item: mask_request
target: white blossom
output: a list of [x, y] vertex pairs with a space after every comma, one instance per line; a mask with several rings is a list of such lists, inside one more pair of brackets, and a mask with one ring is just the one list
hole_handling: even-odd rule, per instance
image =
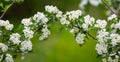
[[20, 34], [16, 33], [12, 33], [10, 36], [10, 39], [8, 39], [12, 42], [14, 43], [12, 44], [18, 44], [22, 41], [20, 41], [20, 36], [21, 38]]
[[47, 17], [42, 13], [40, 12], [36, 12], [38, 13], [34, 15], [33, 19], [37, 22], [43, 22], [41, 23], [45, 24], [49, 21]]
[[103, 2], [100, 0], [89, 0], [90, 4], [94, 6], [97, 6]]
[[92, 16], [91, 18], [90, 15], [86, 15], [84, 18], [85, 25], [86, 24], [92, 26], [93, 23], [94, 25], [95, 20]]
[[75, 33], [79, 31], [79, 28], [75, 27], [74, 26], [71, 30], [70, 28], [70, 33], [74, 34]]
[[27, 51], [31, 51], [32, 49], [32, 44], [30, 40], [27, 41], [27, 40], [23, 41], [22, 40], [20, 50], [23, 52]]
[[84, 8], [88, 3], [88, 1], [91, 5], [96, 6], [97, 6], [103, 2], [100, 0], [82, 0], [79, 5], [80, 8], [84, 9]]
[[103, 42], [107, 41], [109, 33], [110, 32], [106, 32], [106, 29], [101, 29], [103, 30], [98, 31], [98, 35], [95, 37], [97, 38], [99, 42]]
[[118, 44], [116, 43], [120, 43], [120, 35], [116, 34], [110, 34], [110, 38], [112, 42], [110, 43], [114, 46]]
[[82, 0], [79, 5], [80, 8], [84, 9], [84, 6], [88, 4], [88, 0]]
[[64, 17], [60, 18], [60, 22], [62, 25], [66, 25], [64, 24], [69, 25], [70, 23], [67, 19], [66, 21], [66, 16], [62, 16]]
[[29, 26], [27, 29], [26, 27], [23, 31], [24, 34], [26, 38], [30, 38], [29, 39], [33, 37], [34, 32], [31, 30], [30, 30]]
[[96, 49], [99, 55], [101, 55], [108, 52], [107, 50], [107, 46], [109, 45], [107, 45], [103, 42], [101, 43], [96, 44]]
[[4, 21], [5, 20], [0, 20], [0, 26], [4, 26], [6, 30], [12, 30], [14, 26], [12, 25], [14, 24], [10, 24], [10, 22], [8, 20]]
[[115, 14], [112, 15], [108, 17], [108, 22], [110, 20], [117, 19], [117, 15]]
[[28, 26], [32, 24], [32, 23], [30, 18], [26, 18], [21, 21], [21, 22], [24, 26]]
[[104, 58], [103, 60], [102, 58], [102, 62], [106, 62], [108, 61]]
[[4, 54], [1, 54], [0, 57], [0, 61], [4, 60], [3, 59]]
[[12, 25], [14, 24], [9, 24], [5, 26], [6, 30], [12, 30], [14, 26]]
[[89, 28], [88, 24], [83, 23], [82, 26], [82, 27], [85, 31], [88, 30], [88, 26]]
[[62, 11], [58, 11], [56, 15], [57, 18], [59, 18], [63, 16], [62, 14], [64, 13]]
[[116, 28], [117, 30], [117, 27], [120, 31], [120, 21], [112, 26], [114, 27], [112, 28]]
[[2, 43], [0, 43], [0, 47], [2, 51], [2, 52], [6, 52], [8, 50], [8, 46]]
[[6, 59], [5, 57], [6, 62], [14, 62], [13, 57], [12, 59], [12, 55], [8, 54], [6, 54]]
[[2, 22], [4, 23], [1, 25], [6, 26], [10, 24], [11, 23], [7, 20]]
[[84, 42], [84, 40], [85, 34], [78, 33], [76, 37], [75, 38], [78, 44], [83, 44]]
[[100, 20], [99, 18], [96, 22], [95, 27], [101, 28], [102, 29], [106, 27], [107, 26], [107, 22], [104, 20]]
[[46, 11], [50, 13], [57, 13], [59, 11], [57, 7], [55, 6], [54, 6], [50, 5], [52, 6], [46, 5], [45, 8]]
[[113, 59], [112, 57], [108, 57], [108, 62], [119, 62], [118, 58]]
[[48, 38], [48, 37], [50, 34], [50, 32], [48, 28], [47, 27], [43, 27], [45, 28], [42, 28], [42, 34], [39, 38], [39, 40], [43, 40], [47, 38]]
[[77, 10], [75, 11], [71, 11], [66, 13], [67, 16], [68, 14], [68, 18], [71, 20], [74, 20], [80, 18], [78, 17], [82, 15], [82, 11], [81, 10]]
[[[5, 26], [5, 21], [4, 20], [0, 20], [0, 26]], [[9, 24], [9, 23], [8, 22], [8, 24]]]
[[88, 27], [93, 25], [95, 21], [96, 20], [92, 17], [89, 16], [91, 15], [86, 15], [84, 18], [84, 24], [83, 22], [82, 26], [84, 30], [88, 30]]

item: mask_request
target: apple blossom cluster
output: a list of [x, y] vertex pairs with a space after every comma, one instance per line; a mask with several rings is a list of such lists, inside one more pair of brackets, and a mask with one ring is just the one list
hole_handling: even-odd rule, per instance
[[[55, 6], [47, 6], [49, 5], [45, 6], [45, 10], [51, 14], [53, 14], [57, 17], [55, 18], [58, 18], [61, 24], [64, 25], [68, 26], [69, 27], [72, 23], [76, 22], [77, 19], [81, 16], [82, 16], [82, 11], [80, 10], [73, 11], [69, 11], [64, 14], [63, 15], [62, 12]], [[77, 43], [82, 44], [84, 43], [84, 40], [85, 34], [83, 34], [79, 33], [79, 29], [80, 28], [78, 28], [74, 25], [72, 25], [71, 28], [70, 32], [74, 34], [75, 34], [75, 32], [76, 30], [76, 34], [77, 33], [79, 34], [75, 35], [76, 37], [76, 39]], [[60, 15], [61, 17], [56, 16], [60, 13], [59, 12], [61, 13]], [[78, 29], [78, 30], [77, 30], [77, 29]]]
[[70, 20], [74, 20], [80, 18], [78, 17], [82, 15], [82, 12], [79, 10], [75, 10], [77, 11], [70, 11], [66, 13], [66, 15], [69, 19]]
[[22, 41], [21, 44], [20, 50], [23, 52], [30, 51], [32, 50], [32, 44], [30, 40], [24, 40], [26, 41]]
[[22, 19], [21, 24], [23, 24], [24, 25], [23, 30], [23, 37], [26, 39], [23, 39], [20, 45], [21, 45], [20, 50], [24, 53], [32, 50], [32, 44], [30, 40], [32, 37], [33, 39], [34, 31], [33, 31], [31, 26], [33, 23], [31, 19], [32, 18], [24, 18], [26, 19]]
[[[0, 57], [0, 61], [2, 61], [4, 58], [4, 56], [6, 56], [5, 59], [7, 59], [4, 61], [8, 62], [12, 62], [13, 59], [11, 55], [8, 53], [6, 52], [9, 50], [9, 46], [1, 42], [4, 42], [4, 39], [2, 39], [0, 43], [0, 50], [1, 48], [0, 53], [1, 53]], [[14, 24], [10, 24], [10, 22], [8, 20], [4, 21], [5, 20], [0, 20], [0, 29], [1, 33], [0, 36], [4, 36], [6, 34], [2, 34], [6, 32], [11, 32], [14, 26], [12, 25]], [[6, 54], [3, 54], [4, 53]], [[11, 57], [8, 57], [9, 56]]]
[[39, 40], [42, 40], [47, 39], [50, 34], [50, 32], [47, 26], [44, 26], [44, 28], [42, 28], [41, 32], [42, 30], [42, 34], [39, 38]]
[[98, 19], [96, 22], [95, 27], [103, 29], [104, 28], [107, 26], [107, 21], [106, 20], [102, 20]]
[[[48, 28], [47, 24], [49, 22], [49, 19], [44, 15], [44, 13], [41, 13], [41, 12], [37, 12], [38, 13], [33, 16], [33, 20], [35, 20], [36, 24], [38, 24], [38, 26], [42, 26], [42, 30], [41, 30], [42, 31], [42, 35], [39, 37], [39, 40], [44, 40], [44, 39], [47, 39], [50, 34], [50, 30]], [[53, 10], [51, 10], [51, 13]], [[40, 29], [41, 29], [41, 28]]]
[[11, 55], [10, 54], [6, 54], [6, 59], [5, 57], [6, 62], [14, 62], [14, 61]]
[[90, 15], [86, 15], [85, 17], [84, 15], [84, 24], [83, 22], [82, 27], [84, 30], [88, 30], [88, 29], [91, 25], [92, 27], [95, 22], [95, 20], [92, 16], [91, 18]]
[[76, 37], [76, 40], [78, 44], [83, 44], [84, 42], [84, 40], [85, 34], [78, 33]]
[[14, 26], [12, 25], [14, 24], [10, 24], [10, 22], [8, 20], [4, 21], [5, 20], [0, 20], [0, 27], [3, 27], [7, 30], [12, 30]]
[[117, 20], [117, 16], [118, 15], [115, 14], [111, 15], [108, 17], [108, 21], [110, 20], [114, 20], [113, 19]]
[[[92, 17], [88, 15], [84, 16], [82, 16], [82, 12], [79, 10], [75, 10], [77, 11], [72, 11], [66, 12], [66, 13], [61, 16], [63, 17], [58, 18], [60, 21], [62, 25], [66, 25], [66, 27], [70, 28], [70, 32], [75, 36], [75, 40], [76, 40], [78, 44], [84, 44], [84, 40], [86, 39], [83, 39], [87, 36], [86, 32], [92, 29], [97, 29], [97, 33], [96, 38], [98, 42], [96, 45], [96, 48], [95, 48], [98, 53], [98, 55], [101, 55], [104, 59], [103, 58], [103, 62], [119, 62], [119, 58], [120, 54], [119, 50], [120, 36], [120, 35], [116, 33], [120, 32], [117, 30], [120, 29], [119, 26], [120, 26], [120, 22], [119, 21], [115, 23], [111, 24], [111, 28], [110, 26], [109, 29], [110, 29], [112, 30], [108, 30], [108, 27], [109, 26], [108, 23], [109, 23], [108, 21], [112, 22], [113, 19], [113, 21], [115, 20], [117, 21], [118, 19], [117, 20], [117, 15], [113, 14], [114, 15], [109, 16], [107, 20], [102, 20], [100, 19], [96, 20]], [[54, 13], [55, 17], [57, 12], [58, 12], [58, 9], [55, 8], [57, 7], [50, 6], [46, 6], [49, 7], [49, 9], [50, 10], [52, 10], [52, 11], [48, 11], [48, 10], [46, 11], [51, 13], [49, 14], [53, 13], [52, 14]], [[105, 57], [109, 56], [110, 57], [106, 58]], [[52, 8], [50, 9], [50, 7]], [[117, 48], [117, 52], [116, 50]]]
[[10, 35], [10, 39], [9, 40], [14, 44], [18, 44], [22, 41], [20, 41], [20, 36], [21, 38], [20, 34], [16, 33], [13, 33]]
[[8, 50], [8, 46], [2, 43], [0, 43], [0, 48], [2, 51], [0, 52], [6, 52]]
[[[119, 27], [117, 26], [120, 26], [119, 21], [117, 18], [118, 17], [114, 14], [108, 17], [108, 19], [109, 22], [108, 23], [109, 23], [115, 20], [116, 23], [114, 23], [110, 24], [109, 29], [111, 30], [108, 30], [107, 23], [108, 22], [104, 22], [106, 21], [104, 20], [99, 21], [99, 20], [95, 22], [99, 22], [95, 24], [95, 28], [96, 27], [100, 28], [98, 32], [96, 37], [98, 41], [98, 43], [96, 45], [96, 49], [99, 55], [101, 55], [103, 57], [105, 58], [104, 59], [101, 61], [106, 62], [119, 62], [120, 57], [120, 53], [119, 50], [120, 52], [119, 48], [120, 50], [119, 45], [120, 47], [119, 43], [120, 45], [120, 40]], [[109, 58], [106, 58], [104, 57], [108, 57]], [[101, 23], [103, 24], [100, 24]], [[96, 25], [97, 24], [99, 25]]]
[[[45, 5], [45, 12], [37, 12], [34, 16], [30, 18], [26, 18], [22, 19], [20, 26], [17, 28], [20, 29], [20, 32], [16, 32], [12, 31], [13, 27], [14, 27], [12, 23], [11, 25], [8, 20], [4, 21], [5, 20], [0, 20], [0, 28], [11, 32], [3, 35], [8, 35], [9, 39], [8, 38], [4, 38], [8, 40], [2, 40], [4, 41], [0, 43], [0, 46], [2, 54], [1, 57], [3, 57], [5, 56], [5, 61], [8, 62], [14, 62], [13, 58], [11, 57], [13, 56], [8, 53], [6, 53], [7, 51], [10, 52], [25, 53], [31, 51], [32, 51], [32, 45], [33, 47], [31, 40], [34, 36], [36, 33], [40, 35], [39, 40], [44, 40], [48, 38], [48, 37], [51, 33], [49, 29], [49, 22], [58, 21], [60, 22], [62, 26], [63, 26], [69, 30], [70, 30], [70, 34], [71, 32], [75, 38], [76, 42], [81, 45], [85, 43], [85, 38], [90, 35], [92, 37], [89, 33], [89, 31], [93, 29], [97, 31], [96, 37], [95, 37], [97, 40], [96, 48], [95, 48], [99, 56], [103, 57], [103, 62], [119, 62], [120, 56], [120, 22], [117, 17], [118, 16], [114, 14], [110, 16], [109, 16], [107, 20], [103, 20], [99, 19], [95, 20], [95, 18], [90, 16], [90, 15], [83, 16], [81, 10], [68, 11], [65, 13], [64, 13], [61, 11], [55, 6], [50, 5], [52, 6], [47, 5], [46, 7]], [[1, 36], [2, 36], [4, 32], [1, 30], [0, 29], [1, 33], [0, 37]], [[109, 23], [112, 22], [115, 21], [117, 21], [113, 23]], [[3, 58], [2, 58], [0, 59], [2, 62]], [[83, 1], [87, 1], [89, 0], [85, 0]], [[95, 3], [96, 5], [98, 4], [96, 3]], [[6, 43], [3, 42], [6, 41]], [[90, 0], [93, 1], [95, 0]]]
[[36, 22], [41, 24], [45, 24], [49, 21], [47, 17], [46, 19], [46, 16], [42, 13], [40, 12], [36, 12], [38, 13], [34, 15], [33, 18]]

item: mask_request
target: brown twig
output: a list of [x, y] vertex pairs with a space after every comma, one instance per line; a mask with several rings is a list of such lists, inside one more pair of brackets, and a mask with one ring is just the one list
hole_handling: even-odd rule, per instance
[[86, 32], [87, 34], [95, 40], [97, 40], [94, 36], [87, 31]]
[[102, 0], [102, 3], [114, 14], [118, 15], [115, 10], [108, 5], [104, 0]]
[[10, 5], [5, 11], [5, 13], [4, 11], [0, 17], [0, 21], [2, 19], [8, 10], [16, 1], [17, 0], [14, 0]]

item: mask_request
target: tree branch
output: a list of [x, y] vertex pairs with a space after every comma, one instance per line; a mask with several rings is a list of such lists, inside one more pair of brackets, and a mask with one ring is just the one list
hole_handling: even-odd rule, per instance
[[94, 36], [87, 31], [86, 32], [87, 34], [95, 40], [97, 40]]
[[102, 3], [114, 14], [119, 15], [115, 12], [117, 11], [113, 11], [115, 10], [109, 6], [104, 0], [102, 0]]
[[0, 17], [0, 21], [2, 19], [8, 10], [16, 1], [17, 0], [14, 0], [10, 5], [5, 11], [5, 13], [4, 11]]

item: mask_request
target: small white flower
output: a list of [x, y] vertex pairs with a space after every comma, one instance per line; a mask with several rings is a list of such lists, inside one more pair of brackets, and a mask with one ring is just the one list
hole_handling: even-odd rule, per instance
[[75, 11], [71, 11], [66, 13], [67, 16], [68, 14], [68, 18], [71, 20], [74, 20], [80, 18], [78, 17], [82, 15], [82, 11], [81, 10], [77, 10]]
[[6, 54], [6, 59], [5, 57], [6, 62], [14, 62], [14, 61], [11, 55], [10, 54]]
[[2, 43], [0, 43], [0, 47], [3, 52], [6, 52], [8, 50], [8, 46]]
[[79, 29], [75, 27], [74, 26], [71, 30], [70, 28], [70, 33], [74, 34], [75, 33], [79, 31]]
[[108, 52], [107, 50], [107, 46], [109, 45], [107, 45], [103, 42], [101, 43], [96, 44], [96, 49], [99, 55], [101, 55]]
[[108, 22], [110, 20], [117, 19], [117, 15], [115, 14], [112, 15], [108, 17]]
[[67, 19], [66, 21], [66, 17], [64, 15], [61, 19], [60, 17], [60, 22], [62, 25], [66, 25], [64, 24], [69, 25], [70, 23]]
[[102, 62], [106, 62], [108, 61], [104, 58], [103, 60], [102, 58]]
[[30, 40], [27, 41], [27, 40], [23, 41], [22, 40], [20, 50], [23, 52], [27, 51], [31, 51], [32, 49], [32, 44]]
[[79, 5], [80, 8], [84, 9], [84, 6], [88, 4], [88, 0], [82, 0], [80, 4]]
[[118, 44], [116, 43], [120, 43], [120, 35], [116, 34], [110, 34], [110, 38], [112, 42], [110, 43], [114, 46]]
[[103, 30], [98, 31], [98, 35], [95, 37], [97, 38], [99, 42], [103, 42], [107, 41], [109, 33], [109, 32], [106, 31], [106, 29], [101, 29]]
[[42, 13], [40, 12], [36, 12], [38, 13], [34, 15], [33, 19], [38, 23], [39, 22], [43, 22], [41, 23], [45, 24], [49, 21], [47, 17]]
[[4, 60], [3, 59], [4, 54], [1, 54], [0, 57], [0, 61]]
[[89, 0], [90, 4], [94, 6], [97, 6], [102, 3], [101, 0]]
[[14, 24], [9, 24], [5, 26], [6, 30], [12, 30], [14, 26], [12, 25]]
[[84, 40], [85, 34], [78, 33], [75, 39], [76, 39], [77, 43], [79, 44], [83, 44], [84, 42]]
[[26, 38], [30, 38], [29, 39], [33, 37], [34, 32], [31, 30], [29, 29], [31, 28], [25, 28], [23, 31]]
[[82, 0], [79, 5], [80, 8], [84, 9], [85, 5], [89, 4], [88, 3], [88, 1], [91, 5], [96, 6], [97, 6], [102, 3], [101, 0]]
[[24, 26], [28, 26], [32, 24], [32, 23], [30, 18], [26, 18], [21, 21], [21, 22]]
[[59, 11], [57, 7], [56, 6], [52, 6], [51, 4], [51, 6], [47, 5], [46, 7], [45, 5], [45, 10], [49, 12], [50, 13], [57, 13]]
[[113, 62], [112, 58], [110, 57], [108, 57], [108, 62]]
[[10, 39], [8, 39], [12, 42], [14, 43], [12, 44], [19, 44], [21, 42], [20, 39], [21, 36], [17, 33], [14, 33], [10, 35]]
[[88, 25], [84, 23], [83, 22], [82, 27], [85, 31], [88, 30]]
[[114, 29], [115, 27], [117, 30], [117, 27], [120, 31], [120, 20], [118, 23], [114, 25]]
[[58, 18], [62, 17], [62, 11], [58, 11], [56, 15], [57, 19]]
[[4, 20], [0, 20], [0, 26], [4, 26]]
[[94, 25], [95, 20], [92, 16], [91, 18], [90, 15], [86, 15], [84, 18], [85, 25], [86, 23], [89, 27], [90, 24], [91, 27], [93, 23]]
[[10, 24], [8, 20], [4, 21], [3, 22], [3, 26], [6, 26]]
[[96, 22], [95, 27], [101, 28], [102, 29], [106, 27], [107, 26], [107, 22], [104, 20], [100, 20], [99, 18]]
[[45, 26], [42, 30], [43, 33], [42, 34], [39, 38], [39, 40], [43, 40], [47, 38], [48, 38], [48, 37], [50, 34], [50, 32], [48, 28], [46, 27]]

